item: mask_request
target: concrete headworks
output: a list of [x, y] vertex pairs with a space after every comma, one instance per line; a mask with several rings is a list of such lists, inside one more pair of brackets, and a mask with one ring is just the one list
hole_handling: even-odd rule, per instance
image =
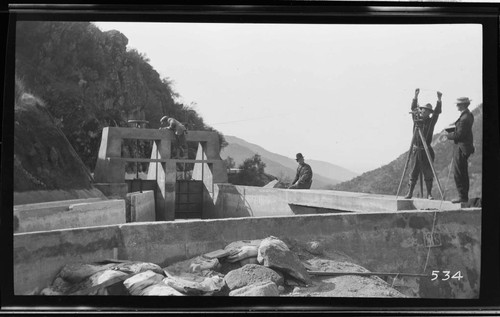
[[[217, 133], [202, 131], [189, 131], [186, 141], [199, 143], [196, 159], [180, 160], [171, 158], [170, 148], [174, 137], [170, 131], [163, 130], [120, 128], [105, 128], [94, 176], [96, 186], [105, 196], [99, 197], [21, 205], [14, 205], [15, 226], [14, 239], [14, 290], [16, 295], [29, 294], [50, 284], [54, 277], [64, 264], [114, 259], [146, 261], [164, 265], [222, 248], [232, 241], [262, 239], [270, 235], [285, 239], [299, 241], [320, 240], [328, 249], [343, 253], [373, 272], [421, 273], [431, 276], [431, 272], [459, 272], [464, 278], [447, 280], [419, 277], [402, 277], [401, 281], [411, 287], [421, 298], [478, 298], [481, 262], [481, 208], [463, 208], [459, 205], [444, 201], [432, 201], [421, 199], [405, 200], [390, 196], [322, 190], [290, 190], [264, 187], [238, 186], [227, 183], [226, 169], [219, 155], [219, 146]], [[192, 179], [204, 182], [203, 206], [198, 219], [176, 220], [176, 164], [193, 163]], [[123, 158], [121, 148], [125, 139], [154, 141], [151, 158]], [[147, 179], [136, 182], [125, 179], [125, 163], [138, 161], [149, 164]]]

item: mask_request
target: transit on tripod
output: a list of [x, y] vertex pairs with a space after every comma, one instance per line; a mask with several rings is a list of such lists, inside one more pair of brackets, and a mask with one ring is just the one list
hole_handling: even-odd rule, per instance
[[418, 180], [420, 183], [420, 190], [422, 198], [423, 196], [423, 181], [425, 182], [427, 194], [427, 198], [431, 200], [434, 199], [432, 195], [433, 179], [435, 177], [442, 200], [444, 200], [444, 196], [440, 182], [433, 165], [435, 154], [431, 145], [434, 128], [441, 112], [442, 101], [441, 103], [442, 92], [437, 91], [437, 97], [436, 106], [433, 110], [431, 103], [428, 103], [422, 106], [418, 104], [418, 96], [420, 92], [419, 87], [415, 91], [415, 95], [412, 101], [410, 114], [412, 115], [413, 123], [413, 134], [405, 165], [396, 196], [399, 196], [400, 189], [410, 161], [412, 162], [408, 186], [408, 192], [404, 199], [409, 199], [413, 197], [413, 192]]

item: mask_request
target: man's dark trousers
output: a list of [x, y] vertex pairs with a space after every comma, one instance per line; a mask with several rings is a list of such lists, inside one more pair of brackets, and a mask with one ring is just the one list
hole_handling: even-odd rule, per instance
[[459, 197], [462, 201], [468, 201], [469, 184], [468, 165], [468, 157], [471, 155], [466, 155], [459, 146], [455, 146], [453, 158], [454, 162], [453, 166], [454, 174], [454, 178]]

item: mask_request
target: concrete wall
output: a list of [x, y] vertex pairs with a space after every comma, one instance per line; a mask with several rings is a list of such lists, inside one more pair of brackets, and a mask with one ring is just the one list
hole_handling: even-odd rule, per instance
[[[46, 232], [15, 234], [14, 239], [14, 286], [16, 294], [23, 294], [48, 285], [64, 264], [78, 261], [91, 262], [115, 256], [119, 259], [149, 261], [165, 266], [171, 263], [221, 248], [235, 240], [261, 239], [271, 235], [290, 241], [322, 241], [329, 252], [338, 252], [350, 257], [357, 263], [375, 272], [424, 273], [430, 274], [433, 270], [459, 272], [464, 276], [461, 280], [435, 281], [431, 283], [430, 278], [420, 278], [413, 282], [413, 288], [421, 297], [442, 298], [478, 298], [479, 292], [481, 238], [481, 209], [463, 209], [461, 210], [436, 212], [430, 211], [373, 213], [349, 213], [279, 217], [251, 217], [196, 221], [155, 222]], [[425, 236], [432, 231], [433, 223], [437, 246], [428, 248], [425, 243]]]
[[[107, 192], [107, 196], [117, 191], [113, 188], [121, 184], [123, 189], [126, 163], [136, 160], [150, 163], [147, 176], [147, 180], [156, 180], [160, 195], [155, 195], [157, 204], [156, 219], [162, 221], [175, 219], [175, 202], [176, 162], [199, 163], [195, 160], [171, 159], [171, 146], [176, 136], [169, 130], [108, 127], [102, 129], [101, 143], [94, 173], [94, 178], [102, 190]], [[199, 142], [199, 156], [202, 152], [206, 162], [211, 166], [205, 173], [211, 177], [205, 181], [208, 183], [219, 182], [227, 182], [227, 175], [224, 162], [220, 157], [219, 138], [217, 132], [205, 131], [189, 131], [186, 137], [186, 142]], [[122, 157], [122, 146], [125, 139], [144, 140], [154, 141], [150, 158], [132, 158]]]
[[115, 258], [118, 249], [121, 244], [118, 225], [59, 230], [31, 233], [14, 234], [14, 294], [24, 294], [36, 289], [41, 290], [52, 282], [55, 276], [64, 265], [70, 263], [89, 263], [99, 259], [106, 259]]
[[57, 190], [40, 190], [36, 191], [14, 192], [14, 205], [19, 205], [41, 203], [52, 201], [72, 200], [77, 199], [88, 199], [95, 198], [106, 199], [106, 196], [97, 188], [94, 187], [90, 189]]
[[97, 226], [126, 223], [124, 200], [103, 200], [95, 201], [95, 198], [89, 201], [85, 200], [74, 200], [22, 205], [14, 206], [14, 232], [24, 232], [54, 230], [58, 229]]
[[144, 222], [155, 221], [156, 217], [155, 214], [155, 200], [153, 191], [146, 191], [142, 192], [138, 192], [128, 193], [126, 198], [127, 212], [127, 222]]
[[331, 212], [379, 212], [422, 209], [437, 210], [454, 210], [461, 207], [448, 201], [443, 202], [435, 200], [419, 199], [405, 200], [401, 198], [397, 200], [395, 196], [324, 190], [292, 190], [273, 188], [235, 185], [229, 184], [216, 184], [213, 202], [215, 207], [205, 214], [207, 218], [257, 217], [268, 216], [283, 216]]
[[94, 186], [100, 190], [105, 196], [106, 197], [110, 199], [125, 199], [127, 192], [128, 187], [125, 181], [120, 183], [94, 183]]
[[246, 217], [281, 216], [285, 216], [294, 215], [292, 208], [288, 203], [288, 194], [290, 191], [271, 188], [267, 188], [248, 186], [238, 186], [230, 184], [216, 184], [214, 190], [214, 199], [213, 197], [214, 208], [204, 213], [205, 217], [210, 219], [221, 218]]

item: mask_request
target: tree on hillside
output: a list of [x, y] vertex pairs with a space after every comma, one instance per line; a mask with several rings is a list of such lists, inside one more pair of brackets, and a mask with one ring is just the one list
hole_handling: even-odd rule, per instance
[[[150, 121], [148, 127], [154, 129], [159, 128], [159, 119], [164, 115], [187, 121], [189, 130], [201, 130], [218, 132], [220, 148], [228, 144], [222, 134], [205, 124], [197, 112], [177, 101], [179, 95], [172, 87], [173, 81], [167, 77], [161, 79], [159, 74], [149, 63], [149, 57], [135, 49], [127, 49], [128, 41], [126, 36], [115, 30], [103, 32], [96, 26], [89, 22], [20, 21], [16, 26], [16, 76], [22, 80], [29, 91], [42, 100], [58, 125], [87, 167], [93, 171], [101, 140], [101, 132], [104, 127], [128, 127], [128, 120], [137, 119]], [[140, 157], [149, 157], [151, 150], [151, 143], [141, 144]], [[197, 145], [191, 145], [190, 153], [196, 153]], [[130, 152], [135, 149], [131, 145], [126, 151]]]
[[260, 154], [256, 154], [252, 157], [247, 159], [239, 166], [240, 171], [241, 170], [234, 181], [235, 184], [240, 185], [258, 186], [262, 186], [266, 185], [269, 181], [269, 176], [265, 175], [265, 171], [266, 163], [262, 162]]
[[228, 169], [234, 168], [235, 167], [235, 163], [234, 159], [230, 156], [229, 156], [224, 160], [225, 162], [227, 170]]

